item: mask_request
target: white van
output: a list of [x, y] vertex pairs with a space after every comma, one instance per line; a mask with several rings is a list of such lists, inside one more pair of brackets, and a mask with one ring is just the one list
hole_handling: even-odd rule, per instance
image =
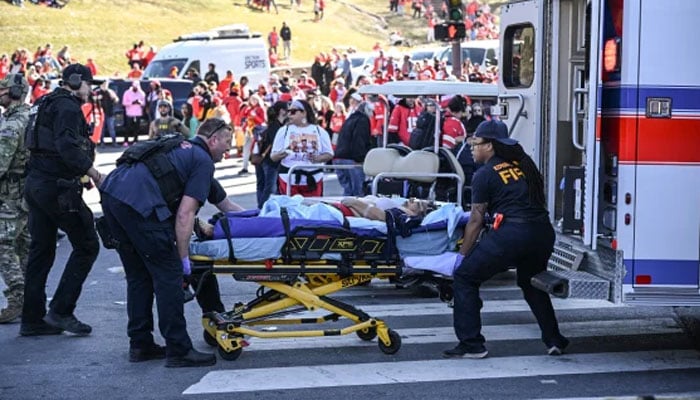
[[[477, 40], [473, 41], [461, 42], [462, 59], [464, 62], [468, 57], [473, 64], [478, 63], [482, 70], [490, 66], [498, 65], [499, 44], [499, 40]], [[451, 71], [452, 63], [452, 46], [446, 46], [440, 58], [441, 61], [446, 61], [449, 71]]]
[[144, 77], [151, 78], [161, 78], [168, 77], [172, 67], [176, 67], [178, 71], [177, 78], [184, 78], [188, 70], [195, 69], [202, 78], [208, 70], [208, 63], [214, 63], [220, 79], [224, 78], [226, 70], [231, 70], [237, 82], [242, 75], [248, 77], [250, 83], [249, 87], [256, 87], [267, 82], [270, 74], [270, 65], [265, 41], [259, 33], [251, 33], [245, 24], [235, 24], [216, 28], [210, 31], [180, 36], [174, 42], [163, 47], [148, 65], [144, 72]]

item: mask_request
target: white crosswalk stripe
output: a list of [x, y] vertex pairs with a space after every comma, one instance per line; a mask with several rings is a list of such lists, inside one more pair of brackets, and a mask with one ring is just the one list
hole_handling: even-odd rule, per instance
[[[477, 379], [543, 376], [553, 377], [572, 374], [589, 374], [672, 370], [681, 365], [685, 368], [700, 368], [700, 358], [696, 351], [687, 349], [666, 349], [657, 351], [646, 349], [610, 353], [596, 352], [551, 357], [544, 354], [544, 346], [534, 349], [535, 345], [529, 344], [534, 348], [530, 354], [493, 356], [483, 360], [442, 360], [434, 351], [419, 360], [402, 361], [395, 359], [379, 362], [334, 363], [332, 358], [319, 357], [314, 366], [306, 362], [296, 366], [266, 366], [254, 363], [255, 368], [238, 368], [234, 362], [221, 362], [222, 368], [208, 373], [185, 390], [183, 394], [206, 394], [367, 385], [386, 385], [402, 383], [473, 380]], [[449, 317], [453, 310], [438, 301], [417, 300], [390, 287], [368, 287], [343, 292], [348, 302], [361, 304], [382, 302], [374, 297], [378, 291], [391, 298], [392, 304], [368, 304], [356, 306], [373, 317], [389, 319], [389, 325], [401, 335], [403, 347], [399, 354], [412, 346], [439, 344], [446, 348], [457, 341]], [[644, 335], [665, 335], [682, 334], [682, 330], [673, 318], [665, 315], [651, 316], [640, 315], [621, 319], [610, 318], [587, 320], [560, 321], [561, 330], [571, 339], [606, 341], [604, 337], [634, 337]], [[511, 342], [521, 343], [526, 340], [539, 342], [541, 333], [537, 324], [532, 322], [508, 323], [509, 316], [530, 310], [524, 300], [505, 299], [512, 296], [499, 295], [502, 300], [484, 300], [483, 314], [506, 316], [497, 324], [484, 324], [483, 332], [490, 344]], [[351, 334], [316, 338], [246, 339], [251, 344], [243, 350], [253, 358], [260, 357], [266, 352], [299, 350], [303, 354], [321, 353], [343, 348], [353, 349], [377, 346], [377, 340], [366, 342]], [[553, 299], [556, 311], [569, 310], [573, 313], [578, 310], [592, 312], [620, 307], [604, 301], [589, 300]], [[511, 290], [517, 293], [517, 286], [484, 288], [481, 293], [493, 295]], [[425, 326], [422, 317], [437, 316], [441, 326]], [[326, 312], [301, 312], [288, 317], [301, 318], [321, 315]], [[323, 328], [340, 328], [342, 323], [327, 323]], [[401, 329], [391, 326], [401, 321]]]
[[614, 358], [604, 353], [584, 354], [554, 358], [546, 356], [528, 356], [489, 358], [481, 360], [458, 359], [376, 363], [365, 363], [359, 368], [354, 364], [327, 365], [277, 368], [273, 369], [258, 368], [254, 369], [215, 371], [208, 373], [201, 381], [185, 390], [182, 394], [236, 392], [269, 390], [388, 384], [497, 378], [524, 377], [545, 375], [549, 376], [619, 372], [646, 371], [673, 369], [680, 363], [695, 368], [700, 368], [700, 358], [695, 350], [661, 351], [617, 353]]

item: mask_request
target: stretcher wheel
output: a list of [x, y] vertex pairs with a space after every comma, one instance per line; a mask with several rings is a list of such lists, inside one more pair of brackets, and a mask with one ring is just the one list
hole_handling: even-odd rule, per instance
[[216, 338], [215, 338], [209, 334], [210, 333], [206, 330], [204, 330], [203, 333], [203, 338], [207, 345], [211, 346], [212, 347], [217, 347], [218, 345]]
[[223, 348], [219, 347], [218, 346], [217, 351], [218, 353], [221, 358], [227, 361], [234, 361], [242, 355], [243, 348], [241, 347], [231, 352], [226, 352]]
[[375, 327], [370, 327], [368, 328], [367, 328], [356, 331], [357, 336], [364, 341], [370, 341], [377, 337], [377, 328]]
[[380, 349], [383, 353], [388, 355], [395, 354], [400, 349], [401, 345], [401, 338], [399, 334], [389, 328], [388, 333], [391, 342], [389, 346], [385, 345], [383, 341], [379, 340], [378, 343]]

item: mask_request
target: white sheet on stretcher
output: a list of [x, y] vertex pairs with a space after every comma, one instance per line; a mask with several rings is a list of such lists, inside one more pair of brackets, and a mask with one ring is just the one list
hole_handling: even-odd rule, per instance
[[[419, 270], [435, 272], [436, 273], [447, 276], [452, 276], [454, 272], [457, 255], [457, 252], [447, 252], [438, 255], [420, 256], [410, 256], [404, 258], [404, 262], [407, 267]], [[408, 271], [404, 271], [404, 274], [411, 273]]]

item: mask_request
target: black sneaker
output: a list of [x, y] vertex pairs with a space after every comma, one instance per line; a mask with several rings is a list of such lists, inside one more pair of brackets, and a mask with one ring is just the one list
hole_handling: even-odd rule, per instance
[[549, 346], [547, 346], [547, 354], [551, 356], [558, 356], [563, 354], [566, 347], [568, 347], [569, 343], [570, 343], [568, 339], [567, 339], [563, 337], [560, 341], [560, 343]]
[[166, 356], [166, 348], [154, 343], [149, 346], [142, 348], [130, 348], [129, 353], [129, 362], [140, 362], [158, 359], [164, 359]]
[[241, 170], [236, 174], [241, 175], [248, 175], [249, 173], [250, 172], [246, 169], [243, 169]]
[[55, 335], [60, 335], [63, 331], [63, 329], [56, 327], [50, 325], [43, 321], [39, 323], [22, 323], [20, 327], [20, 332], [19, 332], [21, 336], [32, 336]]
[[168, 357], [166, 363], [166, 367], [170, 368], [191, 367], [210, 366], [216, 364], [216, 358], [214, 354], [203, 353], [191, 348], [186, 355]]
[[44, 318], [44, 321], [50, 325], [72, 333], [78, 336], [86, 336], [90, 334], [92, 330], [91, 326], [88, 325], [81, 322], [73, 315], [65, 316], [61, 316], [50, 310]]
[[463, 358], [480, 359], [484, 358], [488, 355], [488, 351], [483, 346], [477, 349], [469, 348], [461, 343], [451, 349], [445, 350], [443, 353], [443, 357], [448, 358]]

